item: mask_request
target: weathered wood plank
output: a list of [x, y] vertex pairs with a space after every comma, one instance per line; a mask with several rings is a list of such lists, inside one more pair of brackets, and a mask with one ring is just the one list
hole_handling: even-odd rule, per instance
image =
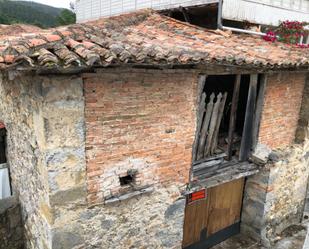
[[197, 139], [196, 143], [197, 143], [194, 157], [194, 161], [198, 159], [198, 151], [201, 138], [202, 128], [204, 118], [206, 113], [205, 110], [205, 105], [206, 95], [204, 92], [201, 98], [201, 100], [200, 109], [198, 113], [199, 117], [198, 118], [197, 133], [198, 135], [196, 139]]
[[183, 15], [185, 20], [187, 23], [191, 23], [191, 19], [189, 14], [186, 8], [185, 8], [181, 6], [180, 8], [179, 6], [179, 8]]
[[204, 149], [207, 137], [208, 137], [208, 132], [210, 121], [212, 117], [213, 109], [214, 105], [213, 101], [215, 97], [215, 95], [213, 92], [210, 96], [210, 99], [208, 104], [207, 105], [205, 117], [203, 122], [202, 129], [200, 135], [198, 149], [197, 156], [197, 160], [199, 160], [204, 157]]
[[253, 134], [254, 116], [256, 104], [257, 83], [258, 79], [258, 75], [257, 74], [254, 74], [250, 75], [250, 82], [248, 94], [247, 104], [246, 111], [245, 120], [242, 137], [239, 158], [240, 162], [241, 161], [247, 160], [249, 155], [251, 151], [253, 139]]
[[219, 167], [215, 167], [218, 168], [220, 167], [218, 165], [223, 163], [224, 159], [223, 158], [219, 158], [221, 159], [218, 159], [207, 162], [197, 165], [193, 166], [193, 172], [194, 176], [198, 175], [197, 171], [201, 171], [209, 169], [213, 169], [214, 166], [218, 166]]
[[193, 165], [193, 166], [196, 165], [206, 162], [214, 160], [221, 158], [223, 158], [227, 156], [227, 155], [224, 151], [223, 153], [217, 154], [213, 156], [205, 158], [202, 159], [194, 162]]
[[218, 114], [217, 122], [215, 128], [212, 144], [211, 142], [211, 152], [212, 156], [214, 154], [218, 144], [218, 141], [219, 131], [222, 119], [225, 105], [227, 97], [227, 92], [225, 92], [222, 99], [219, 107]]
[[[244, 184], [244, 179], [240, 179], [234, 181], [223, 184], [209, 189], [208, 194], [211, 198], [210, 197], [209, 209], [210, 211], [207, 229], [207, 235], [209, 236], [239, 221], [238, 218], [240, 216], [242, 199], [239, 195], [242, 197], [243, 193], [242, 189]], [[238, 198], [233, 199], [234, 194]]]
[[259, 167], [253, 163], [250, 163], [246, 161], [245, 162], [239, 163], [232, 166], [227, 167], [222, 170], [218, 170], [215, 174], [211, 176], [207, 176], [201, 175], [198, 180], [192, 182], [189, 189], [186, 192], [186, 194], [194, 192], [204, 188], [207, 188], [222, 184], [226, 182], [232, 181], [233, 179], [237, 179], [255, 174], [259, 171]]
[[206, 177], [210, 177], [218, 174], [221, 172], [226, 170], [226, 168], [231, 167], [232, 167], [235, 165], [239, 164], [239, 162], [233, 160], [231, 161], [224, 162], [213, 166], [213, 167], [204, 168], [203, 171], [201, 168], [201, 170], [194, 173], [194, 177], [199, 177], [197, 178], [202, 179]]
[[197, 206], [193, 204], [191, 205], [186, 205], [185, 212], [184, 224], [183, 233], [183, 239], [182, 244], [183, 242], [183, 247], [185, 247], [193, 243], [199, 240], [197, 238], [196, 240], [195, 227], [195, 223], [197, 212]]
[[217, 97], [216, 103], [214, 104], [213, 111], [211, 116], [211, 120], [210, 122], [208, 136], [207, 135], [206, 145], [204, 151], [204, 157], [208, 156], [210, 154], [211, 144], [213, 140], [214, 133], [217, 121], [219, 108], [221, 101], [222, 97], [222, 93], [219, 93]]
[[228, 160], [231, 160], [232, 156], [232, 149], [234, 137], [234, 133], [237, 115], [238, 104], [239, 98], [239, 92], [240, 88], [241, 76], [242, 75], [238, 74], [235, 79], [233, 93], [231, 110], [229, 123], [228, 140], [228, 147], [227, 151], [228, 155]]
[[195, 136], [195, 141], [193, 147], [193, 152], [192, 159], [193, 157], [193, 162], [197, 160], [197, 152], [199, 141], [201, 127], [203, 119], [204, 112], [205, 110], [205, 106], [206, 94], [203, 93], [204, 86], [206, 81], [206, 75], [201, 75], [200, 74], [198, 83], [199, 91], [198, 105], [197, 116], [197, 128]]
[[253, 131], [253, 135], [252, 150], [254, 150], [257, 144], [258, 140], [258, 136], [259, 132], [260, 124], [262, 113], [264, 103], [264, 99], [267, 81], [267, 75], [263, 74], [261, 77], [260, 86], [257, 100], [256, 107], [254, 122]]

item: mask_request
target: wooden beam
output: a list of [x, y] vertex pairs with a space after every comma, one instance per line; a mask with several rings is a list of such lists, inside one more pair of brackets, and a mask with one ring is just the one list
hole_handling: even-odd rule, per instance
[[191, 19], [188, 12], [185, 7], [180, 6], [179, 8], [183, 15], [185, 20], [187, 23], [191, 23]]
[[228, 140], [228, 146], [227, 150], [228, 156], [228, 160], [231, 160], [232, 156], [232, 149], [234, 136], [235, 124], [236, 124], [237, 112], [239, 97], [240, 83], [241, 79], [241, 75], [239, 74], [237, 74], [235, 79], [233, 93], [231, 110], [229, 123]]
[[253, 129], [253, 135], [252, 150], [254, 151], [255, 148], [257, 144], [258, 140], [259, 131], [261, 118], [264, 104], [264, 99], [267, 81], [267, 75], [263, 74], [262, 73], [260, 84], [257, 101], [256, 105], [255, 118]]
[[248, 159], [250, 153], [252, 148], [253, 136], [253, 130], [255, 113], [256, 101], [257, 90], [258, 74], [251, 74], [250, 77], [250, 83], [249, 87], [247, 103], [246, 110], [245, 119], [242, 137], [239, 158], [240, 161], [244, 161]]

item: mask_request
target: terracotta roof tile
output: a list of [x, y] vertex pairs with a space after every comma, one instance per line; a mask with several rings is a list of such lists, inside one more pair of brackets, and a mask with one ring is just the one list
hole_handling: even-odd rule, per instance
[[135, 63], [158, 64], [207, 64], [244, 65], [258, 67], [296, 67], [309, 65], [309, 50], [292, 47], [281, 43], [269, 43], [258, 37], [247, 35], [236, 35], [229, 32], [208, 30], [163, 16], [152, 10], [142, 10], [134, 13], [122, 15], [81, 24], [76, 24], [57, 29], [43, 30], [35, 30], [31, 34], [20, 32], [12, 36], [3, 36], [0, 42], [0, 68], [4, 69], [9, 66], [11, 67], [23, 62], [32, 67], [75, 67], [84, 66], [89, 67], [94, 65], [105, 66], [112, 64]]

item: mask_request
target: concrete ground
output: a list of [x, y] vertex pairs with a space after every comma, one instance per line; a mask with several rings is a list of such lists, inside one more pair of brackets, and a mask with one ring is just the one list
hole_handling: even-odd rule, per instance
[[272, 248], [266, 248], [254, 240], [243, 235], [238, 235], [234, 236], [227, 240], [213, 247], [212, 249], [309, 249], [309, 235], [307, 235], [307, 229], [306, 225], [293, 225], [285, 230], [278, 236], [278, 240]]

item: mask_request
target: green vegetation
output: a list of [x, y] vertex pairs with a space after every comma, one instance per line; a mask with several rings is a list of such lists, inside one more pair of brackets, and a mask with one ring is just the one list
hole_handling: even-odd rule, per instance
[[61, 25], [65, 25], [75, 23], [75, 14], [71, 11], [67, 9], [56, 8], [46, 5], [33, 2], [19, 1], [0, 0], [0, 24], [10, 24], [19, 23], [35, 25], [44, 28], [55, 27]]
[[57, 18], [57, 23], [60, 25], [66, 25], [71, 24], [76, 22], [76, 15], [71, 11], [67, 9], [63, 9]]

